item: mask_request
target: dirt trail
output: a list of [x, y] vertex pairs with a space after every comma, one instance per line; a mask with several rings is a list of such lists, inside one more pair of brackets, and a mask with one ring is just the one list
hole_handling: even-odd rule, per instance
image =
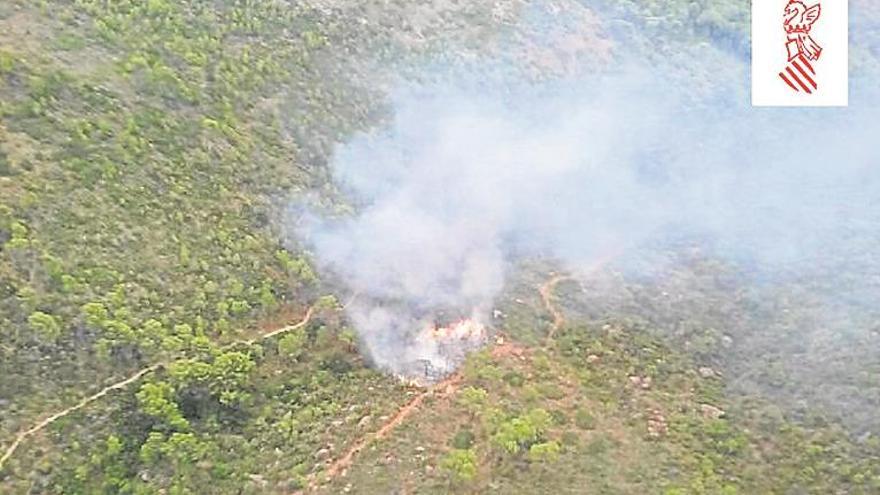
[[315, 310], [314, 306], [307, 307], [307, 309], [302, 318], [298, 323], [285, 326], [260, 335], [254, 338], [238, 342], [233, 343], [233, 345], [248, 344], [252, 344], [263, 341], [280, 334], [295, 330], [305, 325], [310, 321]]
[[55, 421], [72, 413], [82, 408], [112, 391], [123, 388], [139, 379], [145, 374], [164, 366], [164, 363], [158, 363], [142, 369], [129, 377], [113, 384], [90, 396], [83, 399], [75, 405], [54, 414], [40, 421], [30, 428], [19, 433], [11, 445], [5, 451], [2, 457], [0, 457], [0, 470], [7, 460], [11, 457], [22, 442], [32, 435], [37, 433]]
[[[81, 400], [76, 404], [41, 420], [29, 428], [19, 433], [0, 458], [0, 470], [23, 442], [29, 437], [41, 431], [59, 419], [79, 410], [108, 394], [112, 391], [122, 389], [138, 380], [146, 374], [163, 367], [168, 363], [162, 362], [142, 368], [127, 378], [109, 385], [98, 392]], [[279, 334], [295, 330], [305, 325], [311, 320], [315, 307], [311, 305], [306, 311], [302, 319], [297, 323], [282, 327], [250, 339], [233, 342], [223, 348], [244, 344], [251, 344], [268, 339]]]
[[[319, 488], [322, 482], [326, 483], [345, 472], [352, 464], [356, 455], [372, 442], [387, 436], [417, 410], [428, 396], [437, 395], [441, 397], [454, 395], [464, 378], [459, 371], [436, 384], [424, 389], [405, 404], [374, 433], [363, 436], [345, 451], [343, 455], [329, 465], [326, 470], [311, 476], [306, 490], [313, 491]], [[578, 279], [572, 275], [552, 274], [550, 278], [538, 288], [544, 306], [554, 319], [547, 337], [548, 344], [554, 337], [556, 332], [565, 322], [564, 314], [553, 302], [553, 291], [559, 282]], [[518, 345], [508, 340], [502, 335], [493, 348], [492, 355], [497, 358], [512, 355], [520, 356], [526, 351]], [[597, 263], [592, 269], [598, 269], [612, 256], [608, 256]], [[293, 495], [301, 495], [305, 490], [295, 491]]]
[[[356, 456], [372, 442], [385, 438], [411, 415], [417, 411], [428, 396], [447, 397], [455, 395], [463, 380], [463, 374], [459, 371], [450, 375], [442, 381], [424, 389], [405, 404], [375, 432], [364, 436], [358, 440], [324, 470], [311, 476], [306, 489], [297, 491], [292, 495], [301, 495], [306, 491], [316, 491], [322, 483], [328, 483], [338, 476], [343, 475], [352, 464]], [[570, 276], [556, 275], [540, 287], [539, 291], [546, 307], [554, 317], [554, 324], [550, 335], [565, 322], [562, 313], [551, 303], [552, 291], [556, 284], [564, 280], [574, 278]], [[512, 355], [519, 356], [523, 355], [526, 351], [520, 346], [504, 337], [501, 333], [491, 352], [493, 357], [498, 358]]]
[[[456, 372], [443, 380], [423, 390], [405, 404], [374, 433], [366, 435], [357, 441], [340, 457], [329, 465], [327, 469], [320, 473], [320, 476], [313, 476], [309, 483], [308, 490], [313, 491], [319, 487], [321, 479], [329, 481], [345, 472], [351, 465], [356, 455], [372, 442], [379, 440], [387, 436], [417, 410], [428, 396], [436, 396], [441, 397], [453, 395], [458, 389], [463, 379], [461, 372]], [[299, 495], [303, 492], [295, 492]]]
[[575, 280], [574, 276], [566, 275], [556, 274], [539, 287], [539, 291], [543, 304], [552, 317], [553, 321], [545, 342], [549, 343], [554, 338], [555, 334], [561, 326], [566, 322], [563, 314], [559, 308], [555, 306], [552, 300], [553, 296], [553, 291], [558, 283], [570, 280]]
[[583, 284], [584, 277], [601, 269], [624, 252], [624, 246], [619, 247], [608, 251], [597, 259], [588, 267], [580, 271], [580, 276], [560, 274], [550, 272], [551, 277], [539, 287], [539, 292], [545, 309], [551, 314], [553, 321], [545, 342], [545, 346], [553, 340], [557, 331], [564, 325], [565, 321], [563, 313], [553, 302], [553, 292], [555, 288], [560, 282], [569, 281], [574, 281], [578, 283], [582, 291], [587, 292]]
[[[309, 480], [308, 490], [313, 491], [320, 487], [321, 481], [327, 482], [344, 473], [350, 467], [358, 453], [372, 442], [386, 437], [398, 426], [404, 422], [409, 416], [416, 412], [427, 397], [432, 396], [440, 398], [453, 396], [458, 390], [464, 378], [460, 371], [450, 375], [442, 381], [424, 389], [405, 404], [374, 433], [365, 435], [346, 450], [344, 454], [329, 465], [327, 469], [321, 472], [319, 476], [315, 475]], [[512, 355], [522, 355], [525, 351], [518, 345], [502, 337], [494, 346], [491, 352], [492, 356], [497, 358]], [[296, 491], [293, 495], [301, 495], [304, 491]]]

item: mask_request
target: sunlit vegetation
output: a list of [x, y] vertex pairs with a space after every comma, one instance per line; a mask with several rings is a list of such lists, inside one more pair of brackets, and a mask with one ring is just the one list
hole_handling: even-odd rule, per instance
[[[50, 405], [121, 371], [164, 358], [199, 351], [240, 334], [258, 317], [272, 314], [298, 294], [298, 304], [317, 282], [304, 256], [284, 250], [269, 228], [272, 195], [308, 185], [314, 176], [293, 165], [297, 146], [281, 132], [282, 120], [256, 108], [285, 88], [313, 51], [321, 49], [319, 26], [304, 12], [271, 4], [234, 3], [219, 9], [209, 3], [76, 1], [37, 5], [25, 1], [4, 8], [8, 25], [41, 18], [40, 28], [59, 32], [65, 48], [56, 54], [50, 36], [38, 46], [5, 46], [2, 58], [2, 133], [6, 175], [0, 207], [0, 273], [4, 293], [0, 333], [11, 352], [3, 360], [3, 376], [22, 376], [21, 382], [3, 381], [4, 394], [17, 402], [8, 409], [17, 418], [43, 411]], [[298, 24], [312, 42], [291, 44], [280, 35]], [[15, 419], [4, 423], [4, 435], [23, 425]]]
[[[316, 312], [337, 306], [334, 297], [319, 297], [323, 291], [307, 254], [279, 241], [284, 205], [302, 193], [333, 196], [325, 165], [334, 143], [371, 123], [381, 102], [354, 78], [373, 61], [407, 51], [389, 31], [349, 21], [365, 11], [339, 12], [286, 2], [38, 1], [13, 0], [0, 6], [0, 376], [0, 443], [5, 447], [15, 434], [117, 380], [155, 363], [166, 363], [124, 391], [52, 425], [44, 437], [30, 439], [2, 469], [3, 492], [31, 489], [69, 493], [132, 492], [163, 488], [188, 493], [212, 478], [242, 480], [263, 487], [258, 479], [267, 464], [245, 453], [265, 447], [257, 440], [230, 451], [230, 435], [248, 428], [302, 447], [298, 454], [284, 447], [285, 467], [275, 471], [278, 483], [297, 485], [314, 466], [316, 450], [336, 454], [344, 440], [321, 443], [323, 429], [357, 407], [372, 408], [364, 398], [394, 385], [364, 366], [353, 332], [332, 318], [254, 346], [227, 346], [293, 322], [313, 302]], [[223, 456], [242, 467], [213, 462]], [[38, 467], [57, 464], [52, 473]]]

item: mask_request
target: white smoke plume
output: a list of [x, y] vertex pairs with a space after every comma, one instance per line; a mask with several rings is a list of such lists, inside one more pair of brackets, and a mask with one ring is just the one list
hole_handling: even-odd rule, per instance
[[805, 267], [812, 260], [836, 250], [844, 252], [880, 226], [880, 122], [877, 95], [855, 86], [850, 109], [759, 109], [748, 106], [746, 61], [711, 50], [707, 55], [694, 54], [694, 67], [638, 69], [622, 62], [608, 71], [539, 83], [497, 78], [484, 83], [482, 72], [425, 84], [401, 83], [389, 99], [394, 116], [382, 127], [358, 135], [337, 149], [331, 165], [336, 182], [360, 205], [352, 216], [328, 219], [312, 213], [295, 219], [299, 238], [312, 249], [322, 269], [343, 278], [351, 288], [365, 296], [349, 308], [350, 317], [377, 366], [404, 373], [420, 358], [439, 365], [443, 359], [435, 345], [417, 337], [438, 311], [453, 307], [484, 322], [505, 282], [505, 273], [517, 256], [553, 256], [576, 271], [608, 253], [681, 231], [714, 239], [723, 252], [771, 267]]

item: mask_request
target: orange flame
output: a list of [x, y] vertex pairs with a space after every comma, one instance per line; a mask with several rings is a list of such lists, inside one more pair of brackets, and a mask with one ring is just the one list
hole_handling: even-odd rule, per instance
[[464, 341], [468, 341], [483, 340], [486, 335], [486, 329], [484, 325], [472, 319], [463, 319], [449, 325], [441, 327], [434, 327], [430, 329], [430, 336], [436, 340], [451, 341], [459, 340]]

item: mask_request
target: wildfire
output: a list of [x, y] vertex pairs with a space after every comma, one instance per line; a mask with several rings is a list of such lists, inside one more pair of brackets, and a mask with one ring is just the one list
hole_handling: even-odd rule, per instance
[[484, 340], [486, 336], [486, 327], [475, 320], [469, 318], [465, 318], [446, 326], [433, 326], [430, 330], [430, 336], [434, 339], [438, 341], [452, 342], [457, 341], [480, 342]]
[[433, 320], [424, 321], [420, 330], [412, 335], [412, 348], [406, 359], [397, 366], [395, 374], [404, 384], [421, 387], [436, 383], [450, 375], [465, 358], [467, 354], [482, 347], [488, 339], [489, 329], [475, 318], [462, 318], [449, 324], [437, 323], [444, 320], [442, 316], [436, 316]]

